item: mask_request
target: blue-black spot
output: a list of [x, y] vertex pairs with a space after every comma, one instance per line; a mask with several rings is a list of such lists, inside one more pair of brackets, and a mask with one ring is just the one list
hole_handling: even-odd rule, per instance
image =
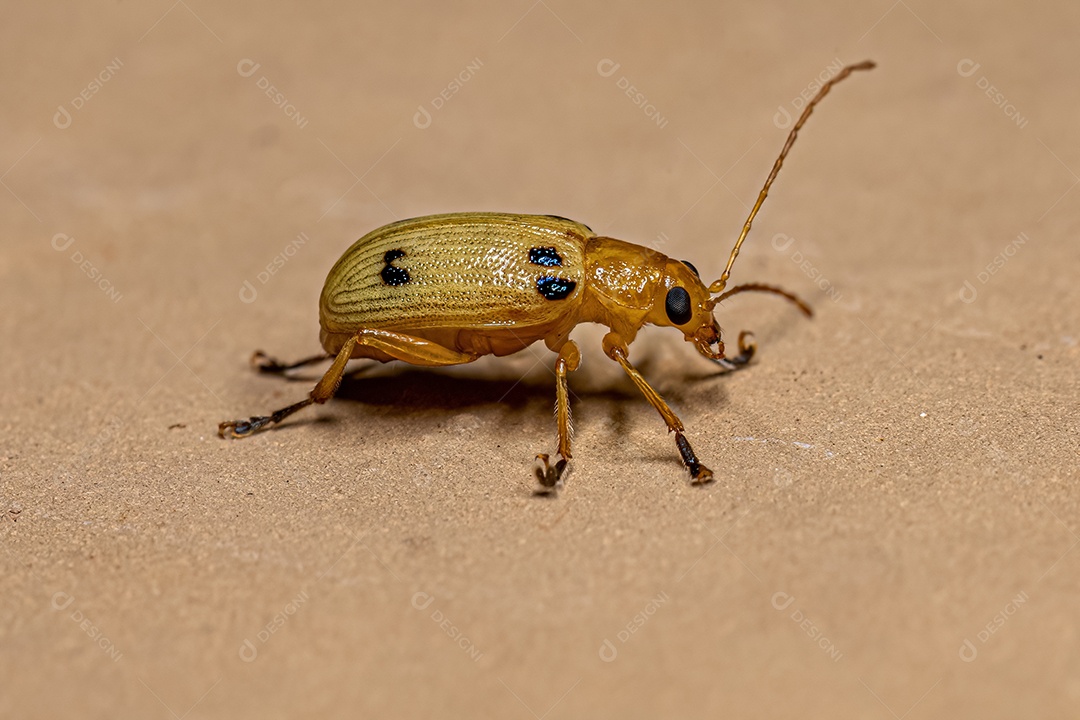
[[576, 282], [552, 276], [545, 276], [538, 279], [536, 283], [537, 291], [548, 300], [560, 300], [564, 299], [573, 292], [576, 287]]
[[555, 247], [534, 247], [529, 250], [529, 262], [533, 264], [547, 267], [562, 266], [562, 259]]
[[384, 283], [391, 286], [396, 286], [405, 284], [410, 281], [410, 276], [408, 270], [390, 264], [396, 260], [405, 256], [404, 251], [397, 249], [386, 251], [384, 258], [385, 266], [381, 271], [380, 275]]

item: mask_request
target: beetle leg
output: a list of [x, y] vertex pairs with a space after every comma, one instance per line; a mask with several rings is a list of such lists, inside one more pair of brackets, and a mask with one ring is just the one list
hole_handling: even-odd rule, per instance
[[321, 362], [327, 360], [331, 359], [335, 356], [325, 353], [303, 359], [292, 363], [283, 363], [274, 358], [267, 355], [262, 350], [256, 350], [253, 354], [250, 363], [260, 372], [278, 374], [304, 366]]
[[390, 357], [416, 365], [432, 366], [461, 364], [473, 361], [477, 356], [460, 352], [420, 338], [384, 330], [361, 329], [344, 343], [330, 367], [306, 399], [281, 409], [267, 416], [254, 416], [246, 420], [227, 421], [219, 424], [218, 433], [220, 437], [242, 438], [248, 436], [269, 425], [277, 423], [296, 412], [314, 403], [324, 404], [335, 394], [341, 382], [345, 367], [356, 351], [359, 358], [364, 356], [362, 348], [367, 347]]
[[753, 339], [753, 333], [745, 330], [740, 332], [738, 339], [739, 355], [734, 357], [714, 359], [714, 362], [722, 368], [724, 373], [730, 372], [741, 369], [747, 365], [755, 354], [757, 347]]
[[661, 397], [649, 384], [636, 368], [627, 360], [627, 347], [616, 337], [612, 337], [615, 333], [611, 333], [603, 339], [606, 353], [621, 366], [647, 400], [659, 413], [667, 425], [670, 432], [675, 432], [676, 444], [683, 462], [692, 476], [694, 484], [705, 484], [713, 481], [713, 472], [700, 462], [683, 433], [684, 427], [682, 422]]
[[561, 479], [571, 455], [572, 418], [569, 402], [568, 373], [577, 369], [580, 364], [580, 352], [574, 341], [567, 341], [560, 350], [555, 364], [556, 384], [556, 415], [558, 430], [558, 452], [560, 459], [551, 466], [548, 454], [538, 454], [537, 459], [541, 465], [536, 468], [536, 476], [545, 491], [550, 490]]
[[247, 420], [226, 421], [219, 424], [218, 433], [223, 439], [227, 435], [236, 438], [247, 437], [268, 425], [278, 423], [290, 415], [314, 403], [324, 403], [332, 397], [340, 384], [342, 375], [357, 342], [357, 336], [352, 336], [343, 346], [335, 358], [333, 363], [306, 399], [276, 411], [268, 416], [253, 416]]
[[[459, 365], [475, 361], [479, 356], [475, 354], [465, 353], [422, 338], [387, 330], [361, 329], [356, 336], [357, 345], [363, 348], [370, 348], [394, 359], [403, 361], [413, 365], [433, 367]], [[365, 357], [363, 350], [359, 350], [356, 357]]]

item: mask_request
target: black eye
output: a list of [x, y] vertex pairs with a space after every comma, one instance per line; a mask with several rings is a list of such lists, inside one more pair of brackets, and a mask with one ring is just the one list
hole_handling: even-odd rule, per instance
[[686, 260], [680, 261], [689, 268], [696, 276], [700, 278], [700, 275], [697, 269], [693, 264]]
[[689, 293], [684, 289], [680, 287], [674, 287], [666, 294], [665, 307], [666, 313], [670, 321], [676, 325], [682, 325], [690, 321], [692, 317], [692, 311]]

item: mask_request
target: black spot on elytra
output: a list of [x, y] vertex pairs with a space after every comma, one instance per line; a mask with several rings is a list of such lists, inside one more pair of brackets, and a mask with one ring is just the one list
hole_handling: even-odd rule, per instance
[[392, 262], [405, 256], [404, 251], [397, 249], [386, 251], [384, 258], [385, 267], [381, 271], [380, 275], [384, 283], [391, 286], [396, 286], [405, 284], [410, 281], [410, 276], [408, 270], [392, 265]]
[[542, 296], [549, 300], [560, 300], [564, 299], [573, 292], [576, 287], [576, 282], [552, 276], [545, 276], [538, 279], [536, 283], [537, 289]]
[[562, 266], [562, 259], [555, 247], [534, 247], [529, 250], [529, 262], [535, 265], [539, 265], [547, 267]]

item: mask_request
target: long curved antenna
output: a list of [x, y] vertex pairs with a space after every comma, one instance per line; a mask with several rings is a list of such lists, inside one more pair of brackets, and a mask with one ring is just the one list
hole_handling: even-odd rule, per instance
[[796, 305], [803, 314], [808, 317], [813, 317], [813, 310], [801, 299], [797, 296], [776, 286], [760, 283], [748, 283], [735, 286], [715, 298], [715, 303], [719, 303], [733, 295], [743, 292], [750, 291], [765, 292], [774, 294], [780, 296]]
[[869, 70], [875, 67], [875, 63], [871, 61], [864, 62], [846, 66], [835, 76], [826, 82], [805, 108], [789, 134], [781, 152], [774, 165], [754, 205], [732, 250], [726, 267], [720, 279], [710, 285], [709, 292], [714, 294], [723, 292], [730, 274], [732, 266], [750, 230], [753, 221], [768, 194], [770, 188], [778, 173], [800, 130], [811, 114], [814, 108], [829, 92], [832, 86], [840, 82], [854, 71]]

